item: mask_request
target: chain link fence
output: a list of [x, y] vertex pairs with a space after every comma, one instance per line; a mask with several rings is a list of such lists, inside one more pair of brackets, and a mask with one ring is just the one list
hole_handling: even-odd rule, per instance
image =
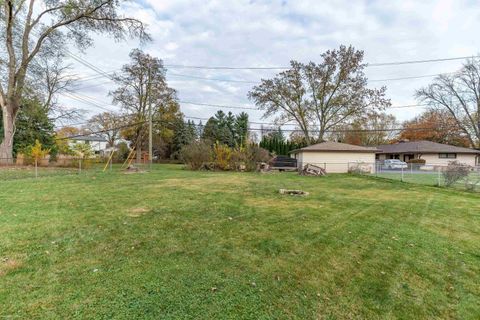
[[[434, 186], [456, 188], [456, 189], [480, 192], [480, 167], [476, 166], [470, 166], [462, 164], [438, 165], [431, 164], [405, 163], [392, 166], [381, 162], [371, 163], [373, 164], [357, 163], [349, 163], [349, 172], [354, 173], [373, 176], [410, 183]], [[374, 171], [362, 170], [365, 166], [374, 168]]]
[[[58, 161], [41, 160], [37, 162], [33, 160], [29, 161], [17, 161], [17, 159], [4, 159], [0, 158], [0, 182], [3, 181], [21, 179], [34, 179], [46, 177], [63, 176], [72, 175], [70, 176], [93, 175], [102, 172], [109, 172], [125, 170], [127, 165], [123, 165], [123, 161], [117, 161], [109, 162], [107, 158], [94, 158], [90, 159], [74, 158], [65, 159]], [[148, 162], [137, 163], [133, 162], [130, 167], [135, 169], [131, 171], [146, 171], [150, 167]]]

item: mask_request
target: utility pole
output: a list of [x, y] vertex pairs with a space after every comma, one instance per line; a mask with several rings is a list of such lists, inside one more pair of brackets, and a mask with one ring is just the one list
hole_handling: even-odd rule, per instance
[[148, 105], [149, 111], [148, 109], [149, 117], [149, 167], [150, 171], [152, 169], [153, 157], [153, 129], [152, 112], [152, 108], [151, 93], [152, 95], [151, 88], [151, 81], [152, 83], [151, 74], [151, 65], [149, 65], [148, 74], [148, 79], [149, 83], [148, 84], [148, 101], [149, 107]]

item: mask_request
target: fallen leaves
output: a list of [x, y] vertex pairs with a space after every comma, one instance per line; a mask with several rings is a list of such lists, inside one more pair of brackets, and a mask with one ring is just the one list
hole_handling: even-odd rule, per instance
[[22, 267], [23, 265], [23, 263], [15, 259], [11, 259], [6, 257], [4, 258], [2, 258], [0, 262], [0, 276], [4, 276], [8, 274], [10, 272], [18, 269]]

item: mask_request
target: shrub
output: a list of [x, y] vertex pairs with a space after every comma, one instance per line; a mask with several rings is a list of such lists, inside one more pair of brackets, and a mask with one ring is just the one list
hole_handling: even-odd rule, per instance
[[470, 173], [472, 168], [469, 165], [463, 164], [457, 161], [451, 161], [443, 172], [443, 176], [445, 181], [445, 185], [447, 186], [451, 186], [456, 183], [456, 182], [469, 176]]
[[[34, 161], [35, 165], [40, 165], [40, 161], [44, 159], [49, 155], [50, 149], [43, 149], [43, 147], [37, 138], [34, 145], [30, 147], [29, 154]], [[48, 161], [47, 164], [48, 166]]]
[[82, 159], [88, 159], [94, 155], [94, 153], [90, 145], [91, 144], [83, 143], [77, 143], [73, 145], [73, 150], [76, 156]]
[[424, 159], [420, 159], [416, 158], [418, 159], [411, 159], [408, 161], [407, 162], [407, 163], [416, 164], [420, 164], [424, 165], [426, 164], [426, 160]]
[[117, 161], [122, 162], [126, 160], [131, 151], [129, 148], [127, 143], [125, 142], [121, 142], [117, 144], [117, 151], [114, 155], [114, 159]]
[[214, 165], [216, 169], [225, 170], [233, 169], [232, 166], [231, 161], [232, 151], [227, 145], [223, 144], [219, 144], [218, 142], [214, 144], [213, 149]]
[[246, 152], [245, 151], [245, 147], [237, 147], [239, 148], [232, 149], [230, 159], [230, 168], [233, 170], [241, 171], [246, 170], [246, 166], [245, 164], [247, 160]]
[[248, 145], [245, 149], [245, 163], [246, 171], [253, 171], [257, 169], [257, 165], [262, 162], [267, 162], [272, 158], [269, 152], [266, 150], [254, 144], [250, 144], [252, 145]]
[[201, 140], [202, 141], [192, 143], [188, 145], [182, 147], [180, 153], [180, 157], [183, 162], [189, 169], [194, 170], [198, 170], [202, 168], [204, 164], [211, 161], [211, 148], [209, 143], [205, 141]]
[[371, 168], [370, 164], [363, 162], [357, 162], [359, 163], [354, 163], [348, 166], [348, 173], [361, 175], [364, 174], [368, 174], [372, 172], [372, 168]]

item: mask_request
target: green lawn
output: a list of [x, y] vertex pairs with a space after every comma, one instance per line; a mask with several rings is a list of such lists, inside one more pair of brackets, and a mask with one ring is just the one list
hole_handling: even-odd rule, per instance
[[[139, 319], [392, 319], [480, 319], [480, 195], [360, 176], [334, 175], [323, 177], [302, 177], [292, 173], [276, 174], [189, 172], [178, 166], [161, 165], [150, 173], [126, 174], [116, 173], [0, 181], [0, 319]], [[283, 196], [277, 193], [280, 188], [302, 189], [311, 193], [308, 197]]]
[[[445, 179], [441, 173], [440, 175], [436, 172], [427, 172], [423, 173], [419, 172], [415, 172], [411, 173], [409, 170], [405, 170], [402, 177], [402, 172], [380, 172], [375, 174], [376, 177], [384, 178], [401, 181], [403, 178], [403, 182], [433, 186], [445, 186]], [[465, 178], [455, 182], [451, 187], [461, 190], [467, 190], [466, 182], [475, 183], [475, 188], [469, 191], [475, 191], [480, 192], [480, 172], [471, 172], [468, 177], [468, 179]]]

